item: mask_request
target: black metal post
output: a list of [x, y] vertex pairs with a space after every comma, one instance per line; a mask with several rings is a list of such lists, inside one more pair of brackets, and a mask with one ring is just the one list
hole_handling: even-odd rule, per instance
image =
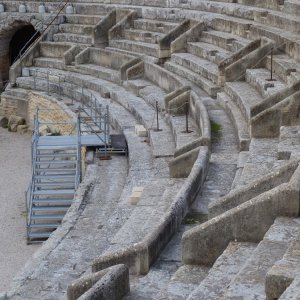
[[156, 101], [156, 111], [157, 117], [156, 115], [157, 123], [157, 131], [160, 131], [159, 126], [159, 118], [158, 113], [159, 115], [158, 106], [158, 101]]
[[189, 112], [189, 104], [190, 103], [186, 102], [186, 131], [188, 134], [189, 130], [188, 118]]
[[270, 72], [271, 72], [270, 76], [271, 82], [273, 79], [273, 46], [271, 49], [271, 63]]

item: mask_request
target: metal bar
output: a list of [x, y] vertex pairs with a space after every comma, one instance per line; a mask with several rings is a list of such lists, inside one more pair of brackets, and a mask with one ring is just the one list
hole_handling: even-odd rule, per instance
[[159, 112], [158, 105], [158, 101], [156, 101], [156, 115], [157, 127], [157, 131], [159, 131]]
[[186, 102], [186, 131], [188, 134], [189, 130], [188, 118], [189, 112], [189, 104], [190, 103]]
[[34, 84], [34, 88], [36, 91], [36, 78], [37, 72], [35, 68], [33, 74]]
[[62, 92], [61, 94], [61, 89], [60, 76], [58, 75], [59, 91], [59, 95], [61, 96]]
[[271, 63], [270, 74], [271, 72], [270, 76], [271, 74], [270, 79], [272, 82], [273, 80], [273, 48], [272, 46], [271, 53]]
[[49, 95], [49, 68], [47, 71], [47, 92]]

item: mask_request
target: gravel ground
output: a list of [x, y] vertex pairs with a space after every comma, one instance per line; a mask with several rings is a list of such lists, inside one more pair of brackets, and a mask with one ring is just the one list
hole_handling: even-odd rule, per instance
[[18, 274], [27, 261], [32, 255], [39, 245], [27, 245], [25, 236], [26, 232], [25, 203], [24, 193], [29, 183], [31, 172], [30, 144], [31, 140], [30, 135], [22, 135], [15, 133], [9, 133], [6, 129], [0, 128], [0, 293], [7, 290], [13, 277]]

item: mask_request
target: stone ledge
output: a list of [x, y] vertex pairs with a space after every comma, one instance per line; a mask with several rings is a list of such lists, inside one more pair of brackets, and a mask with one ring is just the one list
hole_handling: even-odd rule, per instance
[[219, 199], [215, 202], [209, 205], [209, 219], [211, 219], [253, 198], [283, 183], [288, 182], [298, 166], [299, 162], [298, 160], [294, 160], [296, 161], [289, 162], [278, 170], [262, 177], [247, 185], [237, 189], [232, 190], [225, 196]]
[[132, 274], [146, 274], [149, 270], [150, 266], [155, 260], [161, 250], [168, 242], [170, 238], [178, 228], [180, 226], [181, 222], [198, 191], [204, 182], [207, 172], [210, 154], [208, 147], [204, 146], [200, 148], [198, 157], [189, 176], [185, 182], [165, 216], [164, 220], [140, 242], [109, 254], [101, 256], [93, 261], [92, 271], [95, 272], [116, 264], [123, 263], [128, 266]]
[[260, 241], [268, 229], [273, 223], [277, 216], [297, 217], [299, 213], [299, 180], [300, 168], [299, 165], [288, 183], [284, 183], [235, 207], [224, 213], [211, 219], [203, 224], [193, 228], [185, 233], [182, 238], [183, 260], [185, 264], [201, 264], [211, 266], [227, 246], [229, 242], [235, 240], [239, 241], [256, 242]]
[[86, 275], [73, 282], [72, 284], [68, 286], [67, 297], [68, 300], [77, 300], [75, 299], [86, 300], [99, 299], [108, 300], [113, 299], [118, 300], [123, 298], [129, 291], [129, 271], [126, 265], [117, 265], [99, 272]]

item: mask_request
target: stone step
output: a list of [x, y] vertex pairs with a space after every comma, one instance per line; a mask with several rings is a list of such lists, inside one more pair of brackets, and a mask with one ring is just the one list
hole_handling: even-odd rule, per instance
[[216, 261], [213, 266], [209, 271], [207, 276], [191, 294], [187, 299], [192, 300], [204, 299], [209, 300], [220, 299], [223, 293], [224, 289], [228, 286], [231, 281], [238, 273], [245, 262], [251, 255], [256, 248], [256, 244], [252, 243], [245, 243], [231, 242], [223, 253]]
[[157, 44], [146, 43], [121, 39], [119, 40], [110, 40], [109, 42], [109, 46], [111, 47], [120, 49], [132, 52], [139, 54], [143, 53], [143, 54], [155, 57], [160, 58], [159, 48]]
[[160, 223], [167, 209], [172, 202], [183, 182], [183, 179], [176, 179], [160, 178], [160, 180], [150, 180], [144, 188], [139, 201], [134, 205], [134, 209], [130, 217], [111, 240], [111, 248], [115, 249], [124, 247], [124, 246], [136, 243], [140, 241], [154, 228], [156, 224]]
[[247, 19], [241, 18], [233, 18], [232, 16], [228, 16], [223, 14], [218, 16], [212, 21], [211, 26], [214, 30], [219, 31], [223, 31], [239, 36], [243, 37], [247, 39], [252, 40], [251, 36], [250, 35], [250, 29], [253, 25], [253, 22]]
[[89, 25], [74, 24], [70, 24], [66, 23], [67, 24], [61, 24], [59, 25], [59, 29], [61, 33], [68, 33], [84, 35], [92, 35], [93, 30], [93, 26]]
[[[171, 128], [167, 123], [166, 120], [159, 116], [159, 127], [160, 131], [156, 131], [156, 124], [155, 120], [156, 116], [155, 110], [149, 105], [143, 101], [141, 101], [141, 98], [132, 95], [132, 94], [124, 92], [111, 92], [111, 98], [119, 103], [133, 113], [138, 120], [149, 130], [150, 139], [150, 143], [152, 147], [153, 156], [157, 158], [162, 157], [173, 157], [175, 149], [175, 144], [174, 139]], [[165, 143], [161, 144], [162, 139]]]
[[[131, 284], [130, 293], [125, 299], [127, 300], [132, 299], [177, 299], [174, 295], [181, 295], [181, 293], [185, 294], [187, 289], [192, 290], [206, 275], [209, 267], [189, 266], [182, 266], [181, 255], [181, 238], [184, 231], [191, 228], [191, 225], [183, 225], [177, 233], [175, 233], [171, 240], [163, 250], [158, 258], [151, 268], [148, 274], [144, 276], [133, 276], [129, 279]], [[171, 295], [174, 298], [170, 298]]]
[[166, 287], [162, 288], [161, 290], [155, 298], [155, 299], [160, 300], [182, 300], [187, 299], [188, 296], [198, 287], [201, 282], [206, 276], [209, 270], [209, 267], [194, 265], [184, 265], [178, 268], [178, 269], [167, 284]]
[[122, 82], [121, 77], [120, 71], [112, 69], [112, 68], [105, 67], [93, 64], [81, 64], [76, 66], [76, 71], [80, 73], [90, 75], [94, 77], [99, 78], [113, 82], [120, 84]]
[[101, 20], [102, 16], [96, 15], [77, 14], [67, 14], [65, 15], [66, 21], [67, 23], [74, 24], [80, 24], [91, 25], [95, 25]]
[[188, 69], [202, 76], [216, 84], [217, 84], [218, 80], [218, 66], [215, 64], [207, 60], [194, 55], [189, 53], [175, 53], [171, 55], [171, 62], [172, 62]]
[[132, 29], [125, 29], [124, 32], [124, 38], [128, 40], [136, 41], [140, 42], [156, 44], [158, 43], [160, 39], [164, 37], [164, 34], [157, 32], [145, 31], [138, 29], [134, 29], [130, 28]]
[[35, 58], [33, 62], [34, 62], [34, 66], [44, 68], [49, 68], [64, 69], [65, 66], [62, 58], [54, 57], [37, 57], [39, 58]]
[[205, 31], [202, 33], [200, 41], [215, 45], [219, 47], [223, 48], [228, 51], [235, 52], [236, 52], [249, 43], [249, 40], [242, 38], [232, 34], [226, 32], [216, 31], [210, 30], [212, 31]]
[[239, 108], [236, 104], [226, 93], [222, 92], [217, 94], [217, 100], [220, 102], [222, 106], [226, 111], [233, 123], [236, 130], [239, 142], [239, 147], [240, 151], [245, 151], [249, 150], [250, 138], [250, 136], [248, 124], [244, 116]]
[[280, 300], [299, 300], [300, 298], [299, 299], [300, 282], [300, 278], [298, 277], [293, 280], [293, 281], [282, 295], [281, 294]]
[[2, 96], [7, 95], [5, 96], [11, 95], [9, 96], [14, 96], [20, 98], [26, 98], [28, 94], [28, 90], [19, 88], [9, 88], [11, 89], [7, 89], [0, 95]]
[[258, 11], [255, 15], [254, 21], [270, 26], [280, 28], [285, 30], [289, 32], [293, 32], [299, 35], [300, 31], [300, 21], [298, 16], [288, 15], [282, 12], [268, 11], [269, 12], [265, 12], [259, 13]]
[[300, 224], [299, 220], [290, 218], [278, 217], [265, 235], [263, 240], [258, 244], [257, 248], [253, 251], [251, 256], [237, 275], [231, 282], [224, 295], [224, 299], [233, 299], [237, 298], [253, 300], [256, 299], [266, 299], [265, 290], [265, 281], [267, 272], [276, 262], [282, 258], [287, 249], [289, 244], [294, 240], [298, 233], [300, 228]]
[[256, 5], [258, 7], [281, 11], [283, 8], [283, 1], [275, 0], [270, 0], [261, 2], [256, 2], [252, 0], [244, 0], [240, 2], [247, 5]]
[[84, 35], [69, 33], [55, 33], [53, 37], [53, 41], [58, 42], [65, 42], [78, 44], [91, 44], [93, 43], [92, 38], [92, 36], [88, 36]]
[[284, 3], [284, 11], [289, 14], [295, 15], [296, 16], [300, 16], [300, 4], [298, 0], [285, 0]]
[[257, 179], [258, 177], [263, 176], [275, 170], [277, 166], [280, 166], [281, 161], [278, 160], [278, 148], [279, 138], [266, 138], [262, 139], [252, 138], [249, 147], [248, 157], [244, 165], [244, 167], [237, 183], [235, 184], [241, 186], [247, 184]]
[[236, 174], [239, 152], [238, 142], [234, 127], [229, 117], [217, 101], [210, 99], [205, 99], [204, 102], [208, 108], [209, 119], [211, 120], [212, 128], [211, 149], [211, 155], [209, 163], [208, 172], [204, 183], [200, 192], [196, 197], [190, 211], [197, 214], [204, 215], [208, 215], [208, 208], [210, 204], [215, 202], [221, 197], [225, 196], [230, 190], [231, 186]]
[[220, 89], [219, 87], [209, 80], [202, 76], [186, 68], [172, 62], [168, 62], [164, 64], [164, 65], [166, 69], [194, 83], [201, 88], [212, 97], [216, 97], [217, 93]]
[[189, 42], [187, 45], [187, 51], [192, 54], [201, 57], [210, 61], [216, 64], [220, 63], [223, 60], [231, 56], [232, 54], [230, 51], [226, 51], [226, 50], [222, 48], [212, 44], [201, 42]]
[[[300, 280], [300, 258], [299, 254], [300, 240], [300, 234], [298, 233], [297, 237], [291, 242], [289, 246], [282, 259], [276, 262], [273, 266], [268, 272], [266, 278], [266, 291], [267, 299], [297, 299], [292, 297], [292, 290], [295, 294], [295, 287], [300, 285], [296, 282]], [[298, 223], [299, 223], [299, 219], [293, 219]], [[281, 297], [282, 293], [285, 296]], [[290, 298], [287, 297], [289, 294]], [[294, 296], [298, 294], [297, 292]]]
[[281, 126], [280, 131], [280, 140], [278, 144], [278, 157], [284, 159], [298, 159], [300, 156], [299, 145], [300, 147], [300, 142], [299, 138], [300, 134], [300, 127], [299, 125], [296, 125], [292, 126]]
[[150, 63], [154, 63], [155, 64], [159, 62], [159, 60], [158, 58], [147, 55], [142, 54], [144, 53], [139, 53], [122, 49], [111, 47], [106, 47], [105, 49], [107, 50], [116, 52], [121, 53], [127, 55], [138, 57], [144, 58], [143, 59], [143, 60]]
[[285, 53], [294, 59], [297, 60], [299, 59], [299, 47], [300, 43], [299, 39], [299, 35], [294, 33], [285, 31], [285, 30], [273, 27], [266, 25], [256, 23], [256, 24], [252, 25], [250, 29], [250, 35], [252, 39], [256, 39], [262, 37], [260, 36], [264, 36], [275, 41], [277, 41], [277, 43], [280, 47], [284, 47], [284, 45], [288, 45], [292, 43], [293, 47], [285, 47]]
[[[273, 71], [275, 75], [282, 79], [285, 83], [290, 84], [291, 84], [295, 82], [293, 79], [292, 75], [298, 73], [296, 74], [300, 75], [300, 63], [296, 61], [288, 56], [284, 54], [279, 54], [281, 55], [274, 55], [273, 58]], [[266, 66], [270, 71], [271, 67], [271, 56], [268, 56], [266, 60]]]
[[226, 82], [225, 85], [224, 90], [231, 98], [236, 104], [242, 112], [247, 122], [249, 122], [251, 117], [250, 115], [251, 109], [251, 107], [261, 102], [263, 99], [256, 89], [246, 82], [237, 81], [235, 82]]
[[161, 33], [166, 34], [177, 26], [179, 25], [177, 23], [167, 22], [162, 20], [148, 19], [136, 19], [138, 20], [134, 20], [134, 28], [146, 31], [158, 32]]
[[172, 112], [169, 117], [169, 122], [170, 122], [173, 133], [175, 139], [176, 149], [179, 149], [200, 138], [201, 136], [199, 129], [192, 118], [188, 116], [188, 132], [186, 132], [186, 116], [179, 116], [173, 115], [172, 117]]
[[55, 42], [42, 41], [41, 43], [40, 41], [40, 56], [47, 57], [62, 58], [65, 52], [69, 50], [71, 47], [71, 45], [70, 44]]
[[165, 110], [165, 106], [164, 99], [167, 94], [163, 89], [146, 80], [136, 79], [138, 80], [130, 80], [126, 83], [128, 88], [136, 95], [141, 97], [142, 98], [150, 105], [154, 108], [156, 108], [156, 102], [158, 103], [158, 107], [160, 112], [163, 113]]
[[259, 91], [260, 95], [264, 98], [271, 96], [277, 93], [286, 88], [287, 88], [287, 85], [281, 81], [279, 77], [275, 74], [273, 74], [272, 79], [275, 79], [271, 81], [271, 75], [269, 70], [262, 68], [259, 69], [247, 69], [246, 72], [246, 81]]
[[[49, 90], [57, 92], [59, 89], [59, 93], [71, 93], [70, 96], [77, 94], [81, 94], [81, 88], [76, 88], [73, 83], [79, 81], [85, 86], [89, 86], [89, 89], [103, 92], [109, 89], [111, 92], [111, 98], [133, 113], [139, 121], [148, 129], [155, 129], [156, 125], [155, 118], [156, 114], [154, 108], [141, 99], [126, 91], [124, 88], [118, 87], [114, 84], [91, 76], [55, 70], [55, 76], [59, 75], [68, 77], [67, 79], [68, 83], [64, 82], [59, 86], [56, 79], [50, 83]], [[150, 132], [150, 140], [153, 150], [153, 157], [169, 157], [173, 156], [175, 148], [174, 138], [170, 127], [164, 119], [159, 115], [159, 125], [162, 130], [157, 132], [153, 131]], [[47, 69], [38, 69], [38, 77], [42, 77], [46, 79], [39, 78], [36, 82], [36, 89], [48, 90], [47, 79]], [[28, 88], [32, 87], [34, 84], [33, 78], [28, 78], [22, 77], [18, 79], [18, 84], [23, 87]], [[54, 70], [51, 70], [50, 79], [54, 78]], [[164, 145], [160, 142], [164, 140]], [[85, 87], [84, 90], [88, 90]]]

